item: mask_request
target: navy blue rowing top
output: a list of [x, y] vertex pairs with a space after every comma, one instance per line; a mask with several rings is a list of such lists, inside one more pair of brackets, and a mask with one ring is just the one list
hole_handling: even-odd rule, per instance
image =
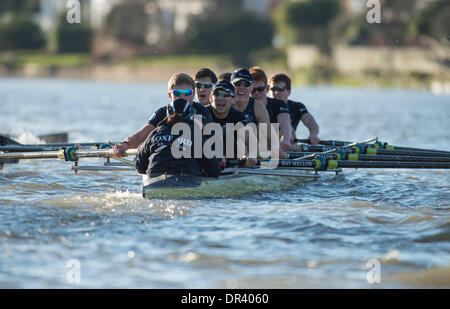
[[250, 97], [246, 109], [242, 112], [245, 118], [245, 121], [248, 123], [253, 123], [257, 124], [256, 117], [254, 110], [254, 106], [255, 100], [254, 98]]
[[289, 115], [289, 110], [288, 106], [284, 101], [277, 99], [268, 97], [267, 99], [267, 103], [266, 108], [268, 112], [270, 121], [272, 123], [277, 123], [277, 116], [282, 113], [288, 113]]
[[[219, 124], [222, 128], [223, 132], [223, 149], [225, 156], [227, 153], [226, 140], [227, 134], [234, 134], [234, 153], [233, 151], [234, 156], [237, 154], [237, 131], [232, 132], [228, 132], [226, 124], [229, 123], [233, 124], [242, 123], [244, 126], [248, 123], [243, 113], [239, 111], [232, 106], [228, 114], [225, 118], [220, 119], [215, 116], [210, 105], [209, 104], [206, 108], [209, 110], [214, 122]], [[228, 159], [232, 159], [229, 156]]]
[[288, 104], [291, 122], [292, 127], [296, 130], [301, 119], [304, 114], [308, 113], [308, 111], [306, 107], [303, 103], [294, 101], [288, 100]]

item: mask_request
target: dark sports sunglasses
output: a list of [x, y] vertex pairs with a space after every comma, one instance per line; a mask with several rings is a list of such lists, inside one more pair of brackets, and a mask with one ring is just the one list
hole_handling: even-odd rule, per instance
[[274, 92], [276, 91], [281, 92], [286, 90], [288, 88], [286, 87], [280, 87], [274, 86], [269, 89]]
[[203, 88], [207, 89], [211, 89], [214, 85], [213, 83], [209, 82], [196, 82], [195, 85], [196, 88], [199, 89]]
[[266, 84], [265, 86], [258, 87], [253, 89], [252, 92], [253, 93], [258, 92], [262, 92], [266, 90], [267, 88]]

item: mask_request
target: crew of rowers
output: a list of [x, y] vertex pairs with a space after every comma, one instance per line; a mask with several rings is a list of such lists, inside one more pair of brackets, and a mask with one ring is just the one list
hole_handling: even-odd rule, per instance
[[[225, 164], [225, 156], [211, 158], [195, 156], [192, 145], [199, 141], [203, 147], [207, 137], [193, 135], [195, 125], [200, 128], [210, 123], [218, 123], [223, 128], [223, 146], [226, 146], [227, 124], [255, 124], [254, 128], [261, 124], [279, 124], [279, 143], [271, 143], [271, 133], [266, 137], [269, 144], [281, 154], [286, 151], [295, 150], [296, 129], [301, 121], [308, 129], [310, 144], [319, 144], [319, 127], [314, 118], [302, 103], [289, 100], [291, 92], [291, 80], [286, 74], [276, 74], [268, 80], [264, 71], [258, 67], [253, 67], [249, 70], [241, 68], [232, 73], [224, 73], [218, 78], [214, 72], [206, 68], [200, 69], [195, 75], [194, 79], [183, 73], [174, 74], [169, 80], [168, 89], [169, 105], [159, 108], [141, 129], [113, 148], [114, 155], [119, 156], [128, 149], [139, 147], [140, 151], [136, 163], [136, 168], [140, 174], [147, 174], [154, 177], [164, 174], [180, 174], [197, 176], [218, 177]], [[245, 167], [253, 167], [257, 162], [257, 154], [250, 155], [248, 148], [251, 139], [255, 139], [261, 133], [256, 129], [247, 135], [245, 141], [240, 140], [246, 145], [246, 154], [237, 159], [245, 159]], [[179, 132], [175, 134], [171, 128], [178, 123], [187, 124], [192, 130], [192, 135], [187, 138]], [[188, 150], [189, 156], [174, 157], [173, 149]], [[196, 123], [195, 119], [201, 119], [201, 123]], [[240, 141], [237, 137], [234, 147]], [[194, 101], [195, 94], [198, 102]]]

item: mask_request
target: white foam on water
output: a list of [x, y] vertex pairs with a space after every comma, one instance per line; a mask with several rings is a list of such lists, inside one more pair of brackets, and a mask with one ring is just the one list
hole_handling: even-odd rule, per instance
[[30, 132], [25, 130], [17, 130], [19, 131], [13, 133], [13, 139], [18, 142], [22, 144], [40, 144], [45, 143], [45, 142], [37, 137], [37, 136]]

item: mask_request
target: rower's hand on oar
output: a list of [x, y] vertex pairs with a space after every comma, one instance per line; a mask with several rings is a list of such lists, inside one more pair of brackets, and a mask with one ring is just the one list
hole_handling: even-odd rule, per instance
[[293, 144], [288, 150], [288, 152], [301, 152], [302, 150], [302, 149], [301, 145], [297, 144]]
[[226, 168], [227, 164], [227, 160], [224, 158], [222, 158], [219, 163], [221, 171], [222, 170], [224, 170]]
[[311, 145], [315, 145], [320, 143], [320, 140], [318, 136], [314, 135], [310, 135], [309, 138], [310, 143]]
[[285, 152], [280, 151], [279, 154], [279, 159], [288, 159], [289, 157], [289, 155]]
[[257, 163], [258, 162], [257, 159], [253, 158], [246, 158], [245, 163], [245, 167], [248, 168], [253, 168]]
[[115, 145], [113, 148], [113, 154], [116, 156], [121, 157], [126, 156], [125, 153], [125, 151], [129, 149], [129, 145], [126, 143], [122, 143]]
[[284, 138], [283, 136], [280, 140], [280, 152], [282, 151], [284, 152], [289, 150], [292, 145], [290, 141], [285, 139]]

